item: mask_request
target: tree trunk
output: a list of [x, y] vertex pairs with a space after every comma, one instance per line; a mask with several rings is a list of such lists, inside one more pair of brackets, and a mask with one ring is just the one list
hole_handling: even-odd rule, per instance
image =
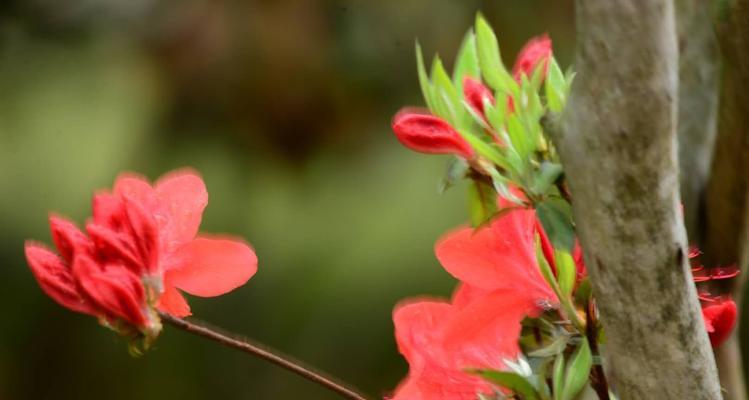
[[576, 0], [578, 43], [576, 59], [577, 75], [556, 141], [573, 197], [573, 211], [606, 334], [606, 367], [609, 381], [620, 399], [721, 399], [712, 351], [704, 328], [686, 253], [686, 237], [680, 208], [676, 138], [678, 59], [673, 4], [671, 0]]

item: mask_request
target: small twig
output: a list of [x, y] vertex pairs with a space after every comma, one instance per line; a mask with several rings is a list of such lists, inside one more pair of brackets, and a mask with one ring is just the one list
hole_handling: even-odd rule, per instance
[[260, 345], [245, 338], [233, 337], [219, 332], [202, 324], [175, 317], [165, 313], [158, 313], [164, 322], [190, 333], [212, 340], [221, 344], [244, 352], [268, 361], [335, 392], [348, 399], [357, 400], [367, 400], [367, 397], [359, 393], [353, 389], [303, 365], [297, 361], [265, 346]]

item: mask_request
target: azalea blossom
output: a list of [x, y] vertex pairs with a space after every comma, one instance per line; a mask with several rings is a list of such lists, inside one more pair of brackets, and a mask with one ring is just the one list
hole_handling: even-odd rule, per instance
[[42, 290], [65, 308], [97, 317], [102, 323], [122, 333], [140, 332], [148, 337], [156, 337], [161, 327], [156, 309], [178, 317], [190, 315], [190, 308], [180, 291], [203, 297], [211, 297], [226, 293], [242, 285], [257, 271], [257, 258], [252, 248], [243, 240], [230, 237], [198, 235], [198, 230], [208, 196], [203, 180], [192, 170], [180, 170], [165, 175], [152, 185], [146, 179], [134, 174], [122, 174], [116, 179], [113, 190], [96, 193], [93, 200], [93, 217], [86, 225], [84, 234], [74, 223], [55, 215], [49, 217], [52, 236], [59, 255], [38, 243], [29, 240], [25, 246], [27, 261]]
[[474, 400], [477, 393], [491, 394], [497, 389], [482, 379], [466, 372], [467, 368], [505, 369], [505, 360], [516, 360], [519, 354], [518, 342], [522, 319], [531, 314], [537, 314], [537, 308], [528, 304], [521, 298], [510, 293], [497, 292], [491, 293], [465, 285], [460, 285], [456, 291], [451, 302], [436, 300], [408, 300], [396, 306], [393, 316], [398, 348], [409, 364], [409, 374], [395, 391], [393, 400]]
[[535, 247], [536, 224], [534, 211], [530, 209], [514, 209], [497, 218], [489, 225], [480, 229], [462, 228], [448, 234], [436, 244], [435, 253], [445, 269], [462, 282], [449, 303], [442, 301], [409, 301], [396, 307], [394, 314], [397, 341], [401, 352], [410, 364], [409, 375], [396, 390], [395, 399], [441, 399], [452, 400], [475, 399], [476, 393], [492, 393], [493, 387], [465, 370], [471, 368], [504, 369], [504, 360], [516, 360], [519, 353], [518, 343], [521, 330], [521, 321], [526, 317], [536, 317], [557, 302], [555, 294], [542, 277], [537, 263]]

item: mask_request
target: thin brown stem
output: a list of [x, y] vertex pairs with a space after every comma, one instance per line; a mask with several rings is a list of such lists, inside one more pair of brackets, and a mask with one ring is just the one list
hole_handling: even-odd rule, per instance
[[345, 398], [355, 400], [367, 400], [367, 397], [353, 389], [347, 385], [337, 382], [324, 374], [305, 366], [300, 362], [267, 347], [243, 337], [221, 333], [201, 323], [178, 318], [165, 313], [159, 313], [162, 321], [182, 330], [214, 341], [226, 346], [252, 355], [270, 362], [337, 393]]

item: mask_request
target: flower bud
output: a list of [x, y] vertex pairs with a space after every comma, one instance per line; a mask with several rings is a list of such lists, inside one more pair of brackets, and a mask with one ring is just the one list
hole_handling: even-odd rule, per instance
[[515, 79], [519, 80], [521, 75], [531, 76], [536, 65], [540, 62], [545, 62], [544, 71], [544, 78], [548, 70], [548, 63], [552, 53], [552, 42], [546, 33], [544, 35], [530, 39], [523, 48], [518, 55], [512, 72]]
[[463, 90], [464, 98], [473, 109], [484, 117], [485, 109], [484, 111], [485, 101], [489, 100], [491, 105], [495, 104], [495, 100], [491, 90], [486, 87], [483, 83], [470, 77], [465, 77], [463, 81]]
[[393, 118], [392, 128], [399, 141], [405, 146], [414, 151], [430, 154], [455, 154], [467, 159], [473, 158], [474, 151], [465, 139], [445, 121], [432, 115], [415, 112], [408, 110], [402, 110]]

